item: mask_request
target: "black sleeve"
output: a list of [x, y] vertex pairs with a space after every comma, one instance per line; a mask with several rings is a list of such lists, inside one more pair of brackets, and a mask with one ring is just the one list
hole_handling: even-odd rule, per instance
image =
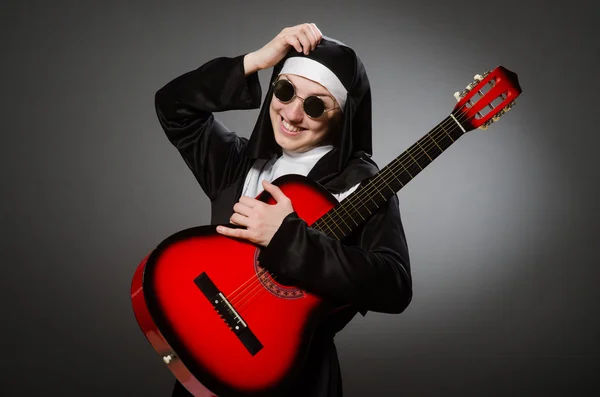
[[240, 109], [254, 109], [260, 107], [261, 91], [257, 72], [245, 77], [243, 62], [244, 55], [233, 58], [222, 57], [212, 60], [197, 69], [184, 74], [176, 78], [157, 91], [155, 98], [155, 107], [159, 121], [169, 140], [178, 150], [198, 181], [204, 191], [211, 200], [221, 191], [234, 181], [243, 167], [239, 166], [248, 139], [237, 136], [212, 116], [212, 112]]
[[351, 244], [336, 240], [308, 226], [295, 212], [287, 216], [267, 247], [262, 249], [259, 258], [262, 266], [314, 294], [341, 304], [349, 304], [362, 312], [371, 311], [387, 313], [400, 313], [407, 307], [412, 298], [412, 286], [408, 250], [399, 211], [397, 195], [393, 195], [386, 205], [381, 207], [356, 233]]

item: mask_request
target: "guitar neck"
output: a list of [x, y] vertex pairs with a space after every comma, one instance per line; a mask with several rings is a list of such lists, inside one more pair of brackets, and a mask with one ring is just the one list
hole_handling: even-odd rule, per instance
[[360, 187], [311, 225], [311, 227], [339, 240], [348, 235], [391, 197], [409, 182], [444, 151], [448, 148], [466, 132], [460, 123], [460, 116], [451, 114], [415, 143], [376, 174], [363, 183]]

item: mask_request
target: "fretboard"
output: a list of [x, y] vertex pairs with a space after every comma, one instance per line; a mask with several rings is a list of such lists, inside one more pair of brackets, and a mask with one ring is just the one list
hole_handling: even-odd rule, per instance
[[391, 197], [409, 182], [436, 158], [462, 136], [464, 132], [452, 116], [450, 115], [405, 151], [372, 177], [362, 183], [360, 187], [315, 222], [310, 226], [336, 239], [341, 239], [346, 236], [374, 213]]

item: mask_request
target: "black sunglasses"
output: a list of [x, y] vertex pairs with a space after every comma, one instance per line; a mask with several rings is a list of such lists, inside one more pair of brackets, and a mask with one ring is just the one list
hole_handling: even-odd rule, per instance
[[332, 110], [338, 109], [340, 107], [334, 107], [330, 109], [327, 109], [325, 103], [319, 96], [313, 95], [306, 98], [302, 98], [297, 95], [295, 87], [292, 82], [286, 79], [279, 79], [273, 83], [273, 92], [276, 98], [281, 102], [286, 104], [292, 102], [297, 96], [303, 103], [303, 108], [305, 113], [311, 118], [315, 119]]

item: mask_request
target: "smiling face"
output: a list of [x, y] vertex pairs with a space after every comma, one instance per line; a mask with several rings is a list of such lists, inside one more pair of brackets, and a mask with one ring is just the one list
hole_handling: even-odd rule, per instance
[[[300, 153], [330, 143], [331, 137], [329, 133], [341, 119], [341, 109], [337, 109], [327, 112], [315, 119], [308, 117], [304, 111], [302, 100], [296, 97], [289, 103], [282, 103], [273, 95], [270, 107], [270, 116], [276, 141], [285, 151]], [[296, 87], [296, 95], [303, 98], [313, 95], [317, 95], [324, 101], [326, 109], [332, 109], [338, 106], [334, 99], [326, 88], [316, 82], [300, 76], [291, 74], [282, 74], [280, 78], [289, 80]]]

